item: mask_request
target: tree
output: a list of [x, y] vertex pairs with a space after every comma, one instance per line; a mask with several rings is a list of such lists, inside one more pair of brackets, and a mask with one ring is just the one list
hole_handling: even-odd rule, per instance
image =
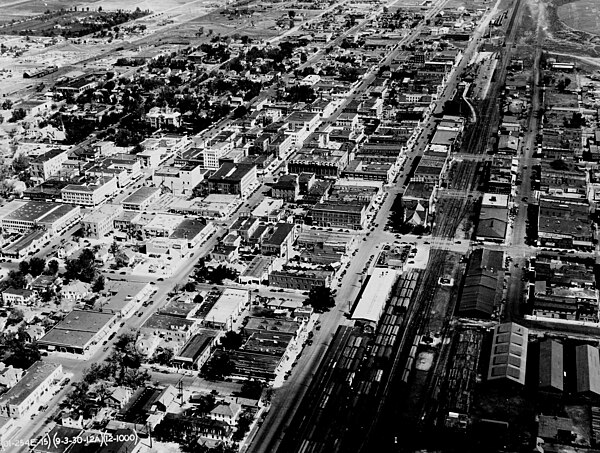
[[196, 285], [194, 282], [190, 281], [188, 281], [183, 288], [184, 291], [187, 292], [194, 292], [196, 289]]
[[213, 410], [217, 405], [215, 395], [211, 393], [207, 394], [202, 394], [193, 397], [194, 408], [193, 409], [193, 413], [197, 414], [202, 415], [206, 414]]
[[89, 248], [84, 248], [78, 258], [74, 259], [67, 259], [65, 263], [66, 273], [67, 278], [72, 279], [78, 279], [85, 282], [90, 283], [95, 279], [97, 272], [97, 267], [95, 260], [94, 252]]
[[235, 350], [239, 349], [242, 345], [243, 341], [242, 335], [236, 332], [232, 331], [228, 331], [221, 339], [221, 345], [226, 349], [231, 350]]
[[49, 287], [45, 289], [40, 293], [41, 300], [46, 303], [49, 303], [56, 295], [56, 293], [53, 287]]
[[7, 278], [7, 283], [11, 286], [18, 289], [24, 289], [27, 284], [27, 280], [26, 280], [24, 275], [20, 272], [19, 271], [11, 270], [8, 275]]
[[115, 262], [116, 263], [114, 263], [117, 268], [128, 266], [129, 262], [129, 258], [126, 254], [121, 251], [117, 252], [114, 258]]
[[7, 319], [6, 325], [8, 326], [9, 325], [18, 324], [23, 321], [24, 317], [24, 312], [20, 309], [15, 307], [11, 309], [10, 313]]
[[10, 119], [9, 118], [9, 122], [16, 122], [21, 120], [25, 118], [26, 116], [26, 112], [23, 108], [19, 108], [12, 111], [12, 115]]
[[399, 231], [404, 224], [404, 211], [403, 207], [399, 206], [398, 205], [396, 210], [392, 210], [389, 217], [389, 220], [394, 231]]
[[30, 163], [29, 159], [26, 155], [22, 154], [21, 154], [15, 158], [12, 163], [12, 167], [13, 169], [16, 173], [20, 173], [28, 169], [30, 165]]
[[583, 127], [586, 125], [586, 121], [582, 114], [579, 112], [573, 112], [572, 116], [570, 120], [565, 117], [563, 120], [564, 126], [570, 128], [578, 128]]
[[119, 384], [133, 388], [138, 388], [146, 384], [151, 378], [150, 374], [147, 370], [133, 369], [128, 369], [121, 381], [118, 381]]
[[83, 381], [90, 385], [100, 381], [107, 380], [111, 379], [112, 373], [111, 365], [105, 364], [94, 363], [84, 372]]
[[208, 379], [217, 380], [222, 380], [226, 376], [230, 375], [235, 369], [235, 367], [229, 356], [226, 352], [217, 351], [203, 369], [203, 372], [205, 369], [205, 375]]
[[132, 334], [126, 333], [120, 335], [117, 339], [115, 343], [113, 352], [108, 361], [113, 364], [117, 383], [120, 385], [125, 385], [136, 386], [144, 382], [150, 378], [149, 374], [139, 370], [142, 362], [142, 355], [135, 349], [136, 337]]
[[293, 10], [289, 10], [288, 13], [288, 15], [290, 19], [294, 19], [296, 15], [296, 12]]
[[241, 388], [240, 395], [245, 398], [255, 399], [257, 400], [261, 397], [264, 386], [262, 382], [254, 380], [248, 380], [243, 383]]
[[8, 110], [12, 109], [13, 105], [13, 103], [11, 100], [7, 99], [1, 105], [2, 110]]
[[105, 287], [105, 278], [103, 275], [99, 275], [94, 282], [94, 283], [92, 287], [92, 292], [97, 293], [99, 293], [103, 291]]
[[26, 274], [30, 273], [30, 263], [24, 260], [20, 262], [18, 268], [20, 273], [24, 275], [28, 275]]
[[65, 405], [78, 411], [86, 418], [91, 417], [95, 404], [90, 397], [89, 386], [87, 382], [82, 381], [73, 383], [73, 390], [67, 397], [65, 401]]
[[32, 257], [29, 263], [29, 272], [33, 277], [37, 277], [43, 273], [46, 266], [46, 261], [44, 258], [36, 257]]
[[305, 85], [295, 85], [287, 88], [286, 100], [293, 103], [299, 102], [303, 102], [308, 103], [313, 102], [316, 98], [314, 90], [311, 86]]
[[234, 119], [238, 119], [242, 118], [248, 113], [248, 109], [243, 105], [239, 105], [233, 112], [233, 117]]
[[159, 364], [166, 366], [170, 365], [173, 358], [175, 354], [173, 350], [169, 348], [165, 348], [159, 347], [154, 355], [154, 361]]
[[421, 225], [415, 225], [412, 229], [412, 233], [419, 236], [425, 234], [425, 226]]
[[252, 414], [246, 411], [238, 418], [236, 430], [232, 436], [232, 440], [239, 442], [239, 441], [243, 440], [249, 430], [253, 420]]
[[[9, 355], [3, 359], [3, 360], [6, 365], [11, 365], [16, 368], [26, 369], [41, 358], [41, 354], [37, 342], [27, 342], [27, 335], [25, 332], [23, 327], [20, 327], [18, 331], [3, 335], [3, 341], [5, 352]], [[13, 316], [19, 316], [18, 314]]]
[[335, 306], [335, 299], [333, 295], [332, 291], [329, 287], [323, 286], [313, 286], [310, 291], [308, 297], [303, 304], [312, 306], [316, 312], [323, 312]]
[[207, 280], [214, 284], [222, 284], [224, 279], [236, 280], [238, 273], [235, 269], [231, 269], [224, 265], [220, 265], [208, 272]]
[[52, 260], [48, 262], [48, 271], [50, 274], [51, 275], [56, 275], [58, 272], [59, 268], [59, 264], [57, 260]]

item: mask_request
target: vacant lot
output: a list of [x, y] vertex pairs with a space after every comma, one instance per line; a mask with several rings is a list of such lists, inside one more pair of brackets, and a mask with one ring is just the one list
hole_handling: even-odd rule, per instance
[[[277, 18], [286, 17], [289, 9], [278, 3], [275, 8], [271, 8], [264, 10], [254, 10], [248, 15], [235, 16], [214, 11], [207, 15], [193, 20], [186, 25], [197, 28], [203, 27], [205, 34], [212, 30], [212, 34], [229, 35], [237, 33], [241, 35], [246, 35], [252, 38], [268, 38], [276, 36], [287, 30], [276, 26]], [[319, 10], [312, 10], [305, 9], [296, 11], [296, 25], [301, 22], [307, 21], [323, 12]]]
[[589, 33], [600, 34], [600, 3], [596, 0], [579, 0], [574, 2], [563, 5], [557, 8], [558, 15], [561, 21], [565, 23], [567, 26], [577, 30], [581, 30]]
[[80, 3], [69, 0], [0, 0], [0, 24], [11, 22], [13, 20], [18, 21], [28, 17], [40, 15], [47, 11], [53, 12], [58, 11], [62, 8], [69, 9], [76, 5], [80, 9], [95, 11], [101, 6], [104, 11], [113, 11], [125, 8], [129, 10], [135, 10], [137, 6], [142, 10], [149, 10], [155, 13], [171, 12], [178, 13], [184, 12], [189, 15], [194, 14], [206, 8], [213, 8], [222, 6], [222, 2], [220, 3], [215, 0], [128, 0], [124, 6], [123, 0], [95, 0], [90, 2]]

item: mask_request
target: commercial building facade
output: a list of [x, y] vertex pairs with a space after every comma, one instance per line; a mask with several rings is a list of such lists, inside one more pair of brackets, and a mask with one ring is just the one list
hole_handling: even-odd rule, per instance
[[46, 362], [38, 361], [31, 366], [17, 384], [0, 397], [0, 416], [9, 417], [15, 419], [19, 419], [23, 418], [31, 413], [36, 413], [38, 409], [39, 404], [49, 399], [52, 388], [56, 386], [63, 376], [63, 372], [62, 365]]
[[311, 213], [314, 225], [325, 227], [343, 228], [348, 229], [360, 230], [365, 228], [367, 223], [366, 210], [365, 204], [361, 203], [338, 203], [325, 201], [316, 205], [311, 209]]

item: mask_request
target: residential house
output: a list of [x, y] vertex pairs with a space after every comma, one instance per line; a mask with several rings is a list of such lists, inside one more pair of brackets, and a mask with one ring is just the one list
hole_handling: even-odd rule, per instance
[[35, 299], [35, 293], [28, 289], [24, 289], [18, 288], [10, 287], [2, 291], [2, 299], [5, 305], [9, 306], [14, 305], [27, 305], [32, 303]]
[[133, 390], [128, 387], [118, 386], [111, 389], [110, 393], [107, 397], [105, 401], [108, 406], [119, 410], [124, 408], [131, 398], [133, 394]]
[[239, 416], [241, 413], [241, 405], [234, 403], [225, 404], [220, 402], [214, 409], [210, 411], [209, 416], [212, 420], [222, 421], [230, 425], [235, 425]]
[[66, 300], [77, 301], [81, 300], [92, 294], [91, 289], [91, 285], [87, 283], [78, 280], [74, 280], [68, 284], [61, 287], [60, 292], [61, 297]]

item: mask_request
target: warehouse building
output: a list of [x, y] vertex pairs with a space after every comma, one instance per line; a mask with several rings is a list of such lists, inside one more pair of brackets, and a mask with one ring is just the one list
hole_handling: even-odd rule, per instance
[[578, 393], [596, 397], [600, 396], [600, 357], [598, 348], [590, 345], [581, 345], [576, 347], [575, 351], [576, 355], [576, 389]]
[[524, 385], [525, 381], [529, 332], [528, 329], [517, 324], [509, 322], [497, 325], [494, 330], [493, 336], [491, 353], [488, 370], [488, 381], [499, 380], [509, 381]]
[[539, 365], [539, 389], [561, 391], [563, 391], [564, 387], [563, 379], [564, 375], [564, 368], [563, 345], [554, 340], [550, 339], [540, 342]]

